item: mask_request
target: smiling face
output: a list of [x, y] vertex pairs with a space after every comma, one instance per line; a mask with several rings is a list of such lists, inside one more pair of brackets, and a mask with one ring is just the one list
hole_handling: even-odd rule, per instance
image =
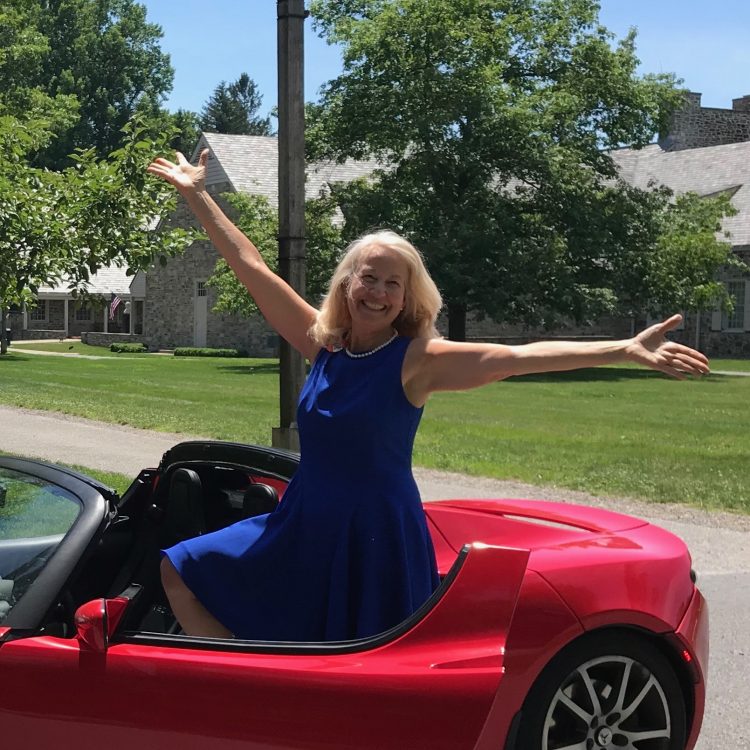
[[408, 264], [397, 251], [384, 247], [373, 247], [364, 252], [359, 263], [350, 278], [347, 299], [347, 305], [352, 321], [352, 330], [363, 333], [389, 329], [404, 307], [406, 286], [408, 281]]

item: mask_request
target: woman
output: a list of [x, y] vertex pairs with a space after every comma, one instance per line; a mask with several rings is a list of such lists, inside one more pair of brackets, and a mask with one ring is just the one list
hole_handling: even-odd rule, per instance
[[439, 338], [434, 325], [442, 300], [417, 251], [403, 238], [389, 231], [368, 235], [351, 244], [335, 272], [319, 312], [269, 269], [253, 244], [225, 216], [204, 188], [207, 149], [194, 167], [178, 152], [176, 164], [160, 157], [147, 170], [177, 187], [216, 247], [246, 287], [270, 325], [313, 364], [297, 408], [301, 445], [301, 464], [276, 511], [182, 543], [164, 552], [161, 577], [174, 612], [186, 633], [193, 635], [291, 641], [345, 640], [376, 635], [406, 618], [427, 599], [438, 583], [433, 549], [411, 467], [412, 445], [423, 407], [432, 392], [473, 388], [514, 375], [574, 369], [630, 361], [653, 368], [679, 379], [708, 372], [707, 358], [692, 349], [666, 340], [665, 334], [681, 322], [676, 315], [628, 340], [590, 343], [542, 342], [519, 346], [457, 343]]

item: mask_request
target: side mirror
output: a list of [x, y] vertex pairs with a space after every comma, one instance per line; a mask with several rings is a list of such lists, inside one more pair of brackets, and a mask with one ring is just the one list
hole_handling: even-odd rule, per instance
[[106, 600], [102, 598], [90, 601], [80, 606], [75, 612], [75, 623], [78, 637], [82, 645], [93, 651], [104, 653], [108, 647], [109, 634], [107, 624], [107, 613]]
[[95, 652], [103, 653], [107, 650], [111, 638], [115, 632], [119, 623], [129, 604], [140, 590], [140, 586], [131, 586], [118, 597], [106, 599], [102, 598], [92, 600], [80, 606], [75, 612], [75, 622], [78, 638], [82, 645]]

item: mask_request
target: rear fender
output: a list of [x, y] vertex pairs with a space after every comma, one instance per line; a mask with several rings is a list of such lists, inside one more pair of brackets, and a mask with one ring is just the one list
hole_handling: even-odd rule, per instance
[[[502, 666], [506, 642], [529, 557], [529, 550], [474, 543], [465, 547], [466, 557], [440, 598], [420, 620], [389, 647], [429, 650], [431, 660], [435, 668], [487, 667], [499, 670]], [[440, 654], [440, 663], [434, 663], [435, 654]]]

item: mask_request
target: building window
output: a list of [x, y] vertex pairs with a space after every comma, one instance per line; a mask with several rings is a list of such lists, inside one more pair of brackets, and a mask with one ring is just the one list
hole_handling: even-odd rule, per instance
[[207, 296], [207, 289], [205, 281], [197, 281], [196, 283], [197, 293], [197, 297], [203, 297]]
[[47, 320], [47, 300], [38, 300], [36, 306], [29, 311], [29, 319], [32, 321], [39, 321], [43, 322]]
[[91, 321], [91, 308], [87, 305], [82, 305], [76, 308], [75, 315], [75, 320], [85, 322]]
[[726, 330], [743, 330], [745, 321], [745, 314], [746, 280], [735, 280], [727, 282], [727, 292], [733, 303], [733, 310], [731, 314], [725, 312], [723, 316], [723, 323], [722, 328]]

